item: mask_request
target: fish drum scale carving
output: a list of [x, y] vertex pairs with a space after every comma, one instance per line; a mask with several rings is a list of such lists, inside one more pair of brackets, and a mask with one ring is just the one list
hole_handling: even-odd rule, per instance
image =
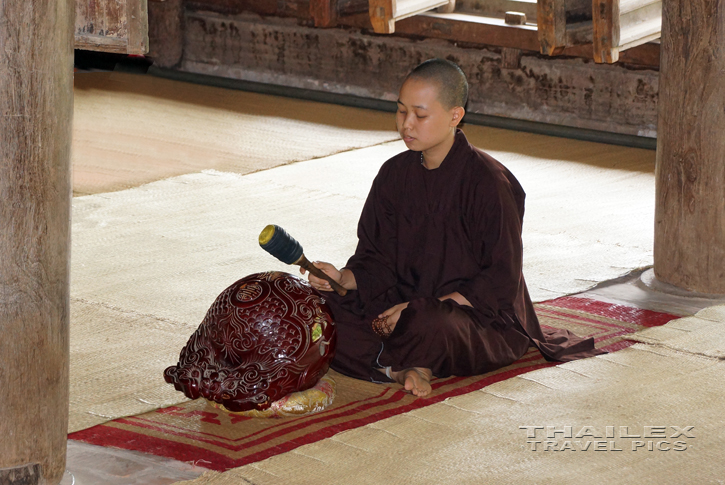
[[290, 393], [310, 389], [327, 372], [335, 351], [336, 331], [331, 311], [324, 298], [303, 279], [284, 272], [267, 272], [250, 275], [234, 283], [219, 295], [208, 311], [203, 321], [182, 350], [178, 364], [167, 368], [164, 373], [165, 380], [192, 400], [202, 397], [220, 404], [230, 411], [266, 410], [275, 401]]

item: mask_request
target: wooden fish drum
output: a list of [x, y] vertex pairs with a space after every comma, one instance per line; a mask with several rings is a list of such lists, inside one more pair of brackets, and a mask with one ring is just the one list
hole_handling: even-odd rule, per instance
[[335, 351], [336, 330], [330, 309], [322, 296], [303, 279], [284, 272], [267, 272], [248, 276], [234, 283], [218, 296], [199, 327], [182, 350], [178, 364], [167, 368], [164, 373], [165, 380], [191, 399], [202, 397], [219, 404], [231, 412], [268, 409], [273, 403], [291, 393], [305, 390], [315, 386], [328, 370]]

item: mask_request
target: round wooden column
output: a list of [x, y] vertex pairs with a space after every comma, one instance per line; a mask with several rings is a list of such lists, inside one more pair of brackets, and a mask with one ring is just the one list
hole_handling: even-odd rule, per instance
[[71, 201], [70, 156], [73, 97], [73, 40], [75, 0], [0, 0], [0, 160], [0, 484], [57, 484], [64, 475], [68, 416], [70, 207]]
[[664, 0], [661, 53], [656, 179], [656, 200], [654, 254], [654, 274], [661, 281], [693, 291], [725, 295], [725, 0]]

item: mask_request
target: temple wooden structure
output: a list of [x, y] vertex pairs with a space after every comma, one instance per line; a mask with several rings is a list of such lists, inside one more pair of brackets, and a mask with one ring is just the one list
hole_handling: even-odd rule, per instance
[[655, 251], [656, 278], [684, 289], [702, 293], [725, 294], [725, 65], [725, 0], [410, 0], [77, 0], [30, 0], [23, 2], [0, 0], [0, 129], [0, 329], [0, 387], [4, 390], [0, 412], [0, 484], [58, 483], [63, 475], [68, 398], [70, 147], [72, 107], [72, 32], [76, 48], [132, 55], [149, 55], [159, 69], [393, 101], [402, 75], [417, 62], [436, 55], [454, 60], [466, 71], [472, 84], [469, 112], [651, 138], [657, 136]]
[[0, 338], [0, 475], [0, 484], [58, 484], [64, 475], [68, 416], [70, 235], [71, 195], [70, 156], [73, 107], [73, 0], [34, 0], [31, 4], [2, 0], [0, 4], [0, 154]]

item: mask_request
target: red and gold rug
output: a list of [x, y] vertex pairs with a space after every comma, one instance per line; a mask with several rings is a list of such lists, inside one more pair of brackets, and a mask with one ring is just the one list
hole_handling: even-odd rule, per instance
[[[337, 393], [334, 403], [324, 412], [305, 417], [274, 419], [257, 419], [228, 414], [209, 405], [202, 399], [132, 417], [122, 418], [69, 435], [69, 439], [82, 441], [91, 444], [135, 450], [193, 463], [198, 466], [221, 471], [258, 461], [334, 435], [341, 432], [483, 388], [493, 383], [557, 363], [546, 362], [536, 349], [532, 348], [520, 360], [509, 366], [481, 376], [434, 379], [431, 398], [419, 399], [402, 391], [398, 385], [383, 385], [352, 379], [330, 371], [337, 384]], [[626, 340], [628, 335], [647, 327], [663, 325], [678, 316], [580, 298], [565, 297], [535, 305], [542, 326], [567, 329], [581, 336], [594, 336], [598, 347], [613, 352], [635, 343]]]

